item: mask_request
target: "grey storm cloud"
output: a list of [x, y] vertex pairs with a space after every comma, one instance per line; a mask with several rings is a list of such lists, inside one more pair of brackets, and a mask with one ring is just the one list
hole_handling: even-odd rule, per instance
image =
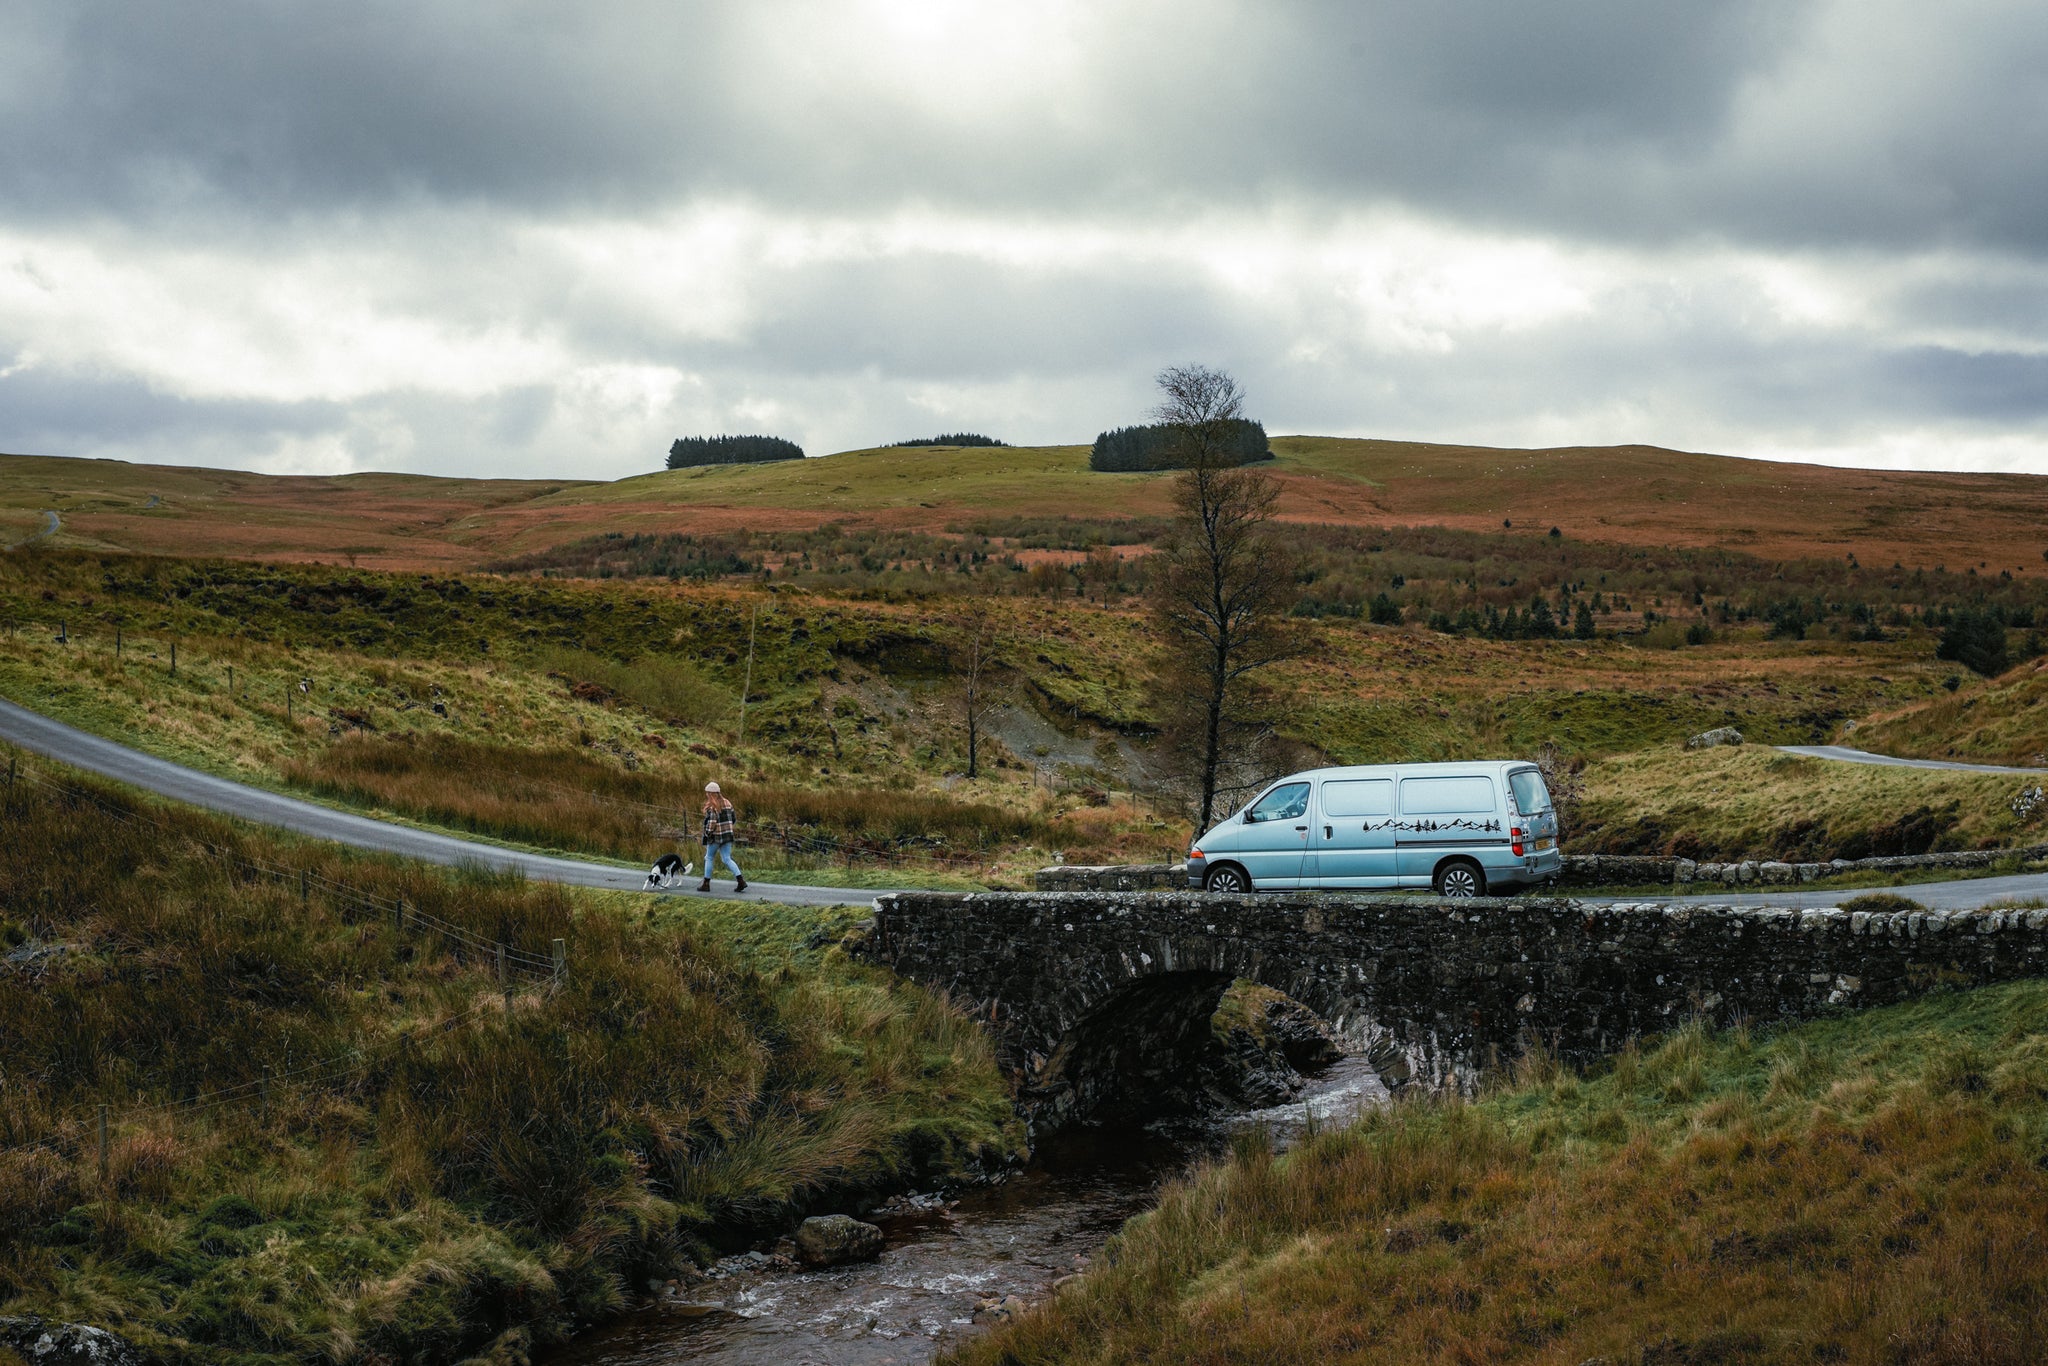
[[1076, 440], [1144, 413], [1154, 369], [1194, 358], [1234, 368], [1272, 429], [1491, 441], [1633, 440], [1833, 458], [1988, 460], [2048, 469], [2048, 96], [2048, 9], [2020, 0], [1748, 0], [1322, 4], [1135, 1], [1003, 8], [928, 0], [584, 5], [376, 0], [338, 8], [227, 0], [197, 6], [21, 0], [0, 17], [0, 448], [267, 465], [551, 473], [563, 458], [608, 474], [646, 467], [679, 431], [776, 429], [819, 451], [960, 426], [1031, 440]]
[[[4, 166], [13, 213], [151, 213], [209, 208], [285, 216], [439, 198], [543, 214], [579, 207], [637, 208], [720, 191], [804, 206], [890, 203], [907, 196], [1058, 211], [1283, 196], [1339, 201], [1373, 196], [1592, 236], [1707, 233], [1794, 241], [1968, 236], [2038, 248], [2044, 239], [2048, 113], [2035, 73], [2048, 66], [2048, 13], [2031, 4], [1859, 5], [1862, 22], [1818, 30], [1829, 9], [1810, 0], [1708, 0], [1677, 6], [1586, 0], [1537, 5], [1102, 5], [1086, 23], [1090, 49], [1075, 62], [1001, 68], [985, 90], [922, 104], [863, 72], [863, 52], [844, 48], [848, 26], [807, 22], [829, 7], [380, 3], [315, 8], [239, 0], [187, 6], [49, 2], [10, 6]], [[992, 60], [973, 48], [931, 52], [931, 78]]]

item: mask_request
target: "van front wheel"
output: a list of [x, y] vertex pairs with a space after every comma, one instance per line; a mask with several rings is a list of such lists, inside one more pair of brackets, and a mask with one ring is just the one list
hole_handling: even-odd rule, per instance
[[1208, 875], [1204, 886], [1208, 892], [1235, 894], [1248, 893], [1251, 889], [1249, 878], [1241, 869], [1233, 865], [1225, 864], [1214, 868]]
[[1478, 865], [1468, 860], [1458, 859], [1448, 861], [1438, 868], [1433, 882], [1438, 895], [1448, 898], [1468, 898], [1484, 896], [1486, 892], [1484, 873]]

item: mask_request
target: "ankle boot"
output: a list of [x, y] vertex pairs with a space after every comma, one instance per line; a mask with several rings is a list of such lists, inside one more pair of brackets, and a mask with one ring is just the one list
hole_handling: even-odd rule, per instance
[[708, 893], [712, 890], [711, 881], [707, 875], [699, 884], [697, 890], [700, 892]]
[[735, 892], [738, 893], [744, 892], [747, 888], [747, 882], [743, 875], [736, 880]]

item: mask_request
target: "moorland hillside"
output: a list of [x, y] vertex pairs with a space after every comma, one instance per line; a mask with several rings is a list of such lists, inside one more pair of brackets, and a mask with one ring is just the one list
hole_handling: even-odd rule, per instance
[[[0, 456], [0, 537], [13, 542], [38, 532], [44, 510], [61, 515], [55, 544], [140, 552], [333, 562], [414, 570], [468, 568], [604, 532], [812, 531], [829, 524], [859, 530], [946, 533], [989, 519], [1165, 515], [1170, 473], [1093, 473], [1086, 445], [1042, 447], [887, 447], [777, 463], [666, 470], [611, 482], [453, 479], [388, 474], [294, 477], [30, 456]], [[2036, 476], [1856, 470], [1761, 461], [1640, 446], [1527, 450], [1291, 435], [1272, 440], [1284, 521], [1359, 527], [1441, 526], [1474, 532], [1516, 528], [1634, 547], [1728, 548], [1771, 559], [1854, 555], [1868, 564], [2048, 577], [2048, 480]]]

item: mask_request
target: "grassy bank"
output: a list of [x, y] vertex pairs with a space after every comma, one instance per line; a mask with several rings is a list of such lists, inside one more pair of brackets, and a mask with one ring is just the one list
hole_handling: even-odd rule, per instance
[[1917, 706], [1881, 714], [1846, 738], [1847, 742], [1887, 754], [2048, 769], [2048, 672], [2048, 658], [2026, 662], [1995, 679], [1971, 681], [1951, 694], [1944, 694]]
[[1532, 1062], [1519, 1083], [1475, 1104], [1403, 1104], [1277, 1157], [1256, 1139], [1166, 1192], [1157, 1211], [1132, 1222], [1088, 1273], [1038, 1309], [953, 1353], [955, 1365], [1113, 1362], [1734, 1362], [2032, 1363], [2048, 1330], [2048, 984], [2033, 982], [1957, 994], [1797, 1027], [1768, 1038], [1686, 1029], [1587, 1078]]
[[[866, 1190], [1002, 1162], [1020, 1140], [984, 1037], [944, 1001], [850, 962], [830, 946], [860, 912], [751, 906], [745, 914], [442, 872], [277, 841], [70, 779], [62, 790], [23, 782], [14, 792], [0, 857], [0, 933], [14, 957], [0, 971], [5, 1086], [0, 1091], [0, 1311], [102, 1323], [171, 1362], [446, 1361], [481, 1353], [506, 1362], [624, 1306], [644, 1279], [735, 1236]], [[551, 978], [554, 940], [565, 946], [566, 981]], [[102, 1105], [109, 1119], [104, 1177], [97, 1128]]]
[[1858, 764], [1786, 754], [1767, 747], [1746, 745], [1689, 752], [1675, 747], [1610, 757], [1589, 764], [1583, 776], [1587, 796], [1568, 846], [1573, 853], [1664, 854], [1710, 861], [1763, 857], [1799, 861], [2022, 846], [2048, 838], [2048, 809], [2038, 806], [2016, 815], [2012, 800], [2027, 783], [2018, 776]]

